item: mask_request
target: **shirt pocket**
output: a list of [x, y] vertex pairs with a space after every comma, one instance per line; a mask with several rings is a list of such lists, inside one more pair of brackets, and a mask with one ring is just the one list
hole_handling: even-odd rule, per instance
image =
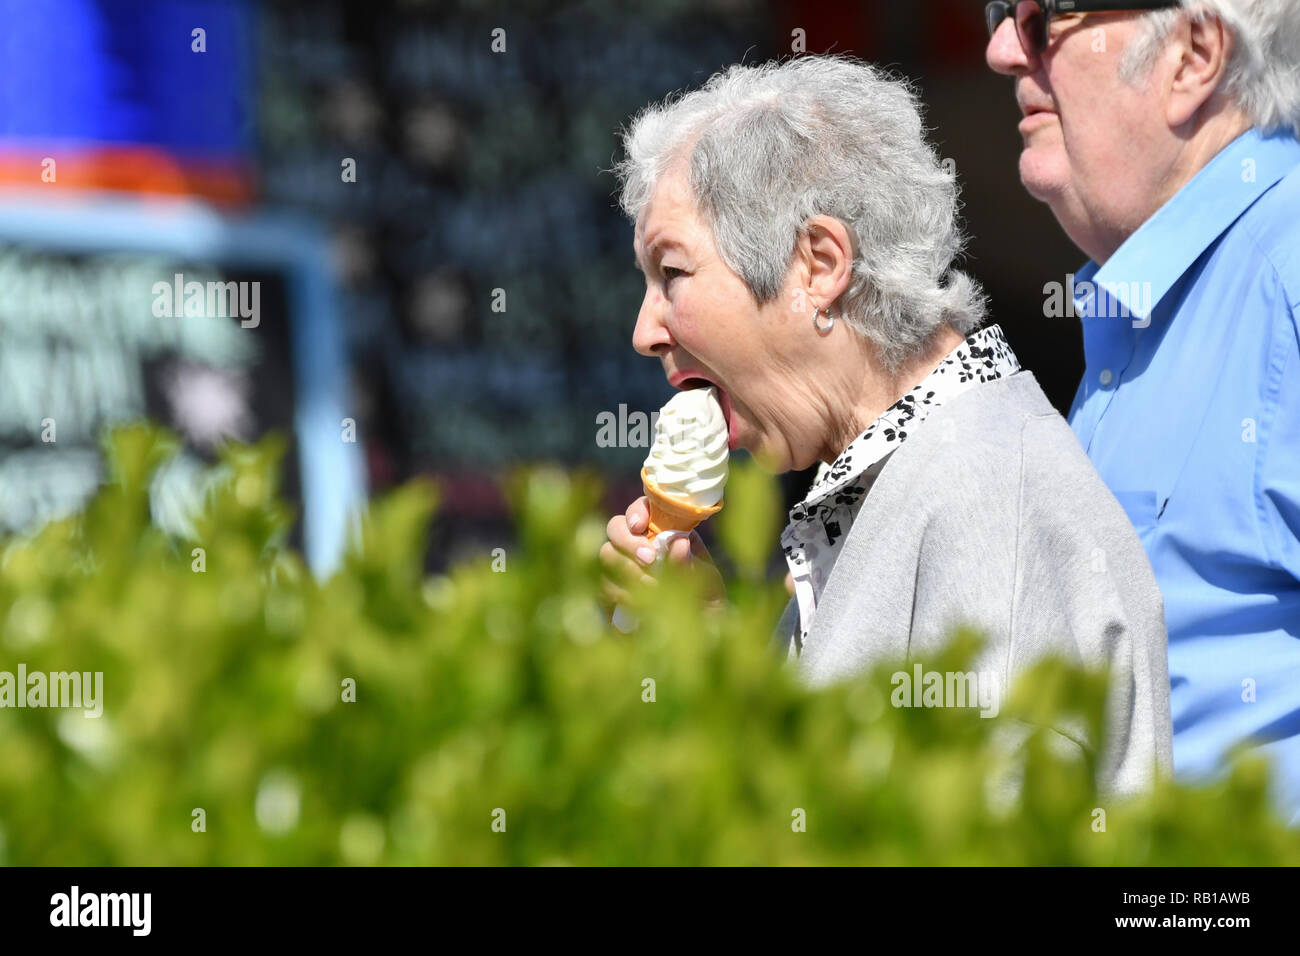
[[1143, 543], [1146, 544], [1151, 533], [1156, 527], [1159, 515], [1156, 491], [1114, 491], [1113, 495], [1120, 504]]

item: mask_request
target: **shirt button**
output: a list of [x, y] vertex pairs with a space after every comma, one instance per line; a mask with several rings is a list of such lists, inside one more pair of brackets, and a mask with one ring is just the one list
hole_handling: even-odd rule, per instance
[[1103, 369], [1099, 375], [1100, 384], [1104, 387], [1110, 385], [1114, 378], [1113, 372], [1109, 369]]

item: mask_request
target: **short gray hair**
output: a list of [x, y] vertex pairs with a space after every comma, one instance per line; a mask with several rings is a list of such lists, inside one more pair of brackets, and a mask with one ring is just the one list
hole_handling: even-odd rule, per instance
[[689, 184], [701, 218], [709, 225], [722, 260], [746, 283], [760, 304], [778, 297], [792, 263], [795, 244], [812, 216], [827, 215], [844, 223], [855, 243], [851, 285], [840, 301], [849, 326], [875, 344], [883, 365], [894, 371], [923, 347], [944, 323], [966, 336], [983, 322], [986, 301], [976, 281], [950, 267], [965, 245], [957, 220], [958, 191], [952, 163], [942, 163], [925, 138], [918, 98], [907, 83], [853, 57], [809, 56], [749, 66], [735, 65], [712, 76], [702, 88], [644, 107], [622, 133], [625, 156], [614, 168], [621, 185], [620, 207], [636, 224], [660, 177], [677, 158], [689, 151]]
[[1142, 29], [1125, 53], [1120, 65], [1121, 76], [1134, 85], [1147, 78], [1157, 56], [1179, 18], [1186, 15], [1197, 21], [1213, 16], [1221, 20], [1233, 34], [1235, 42], [1223, 83], [1223, 93], [1241, 108], [1264, 133], [1286, 128], [1300, 137], [1300, 0], [1182, 0], [1182, 9], [1157, 10], [1143, 16]]

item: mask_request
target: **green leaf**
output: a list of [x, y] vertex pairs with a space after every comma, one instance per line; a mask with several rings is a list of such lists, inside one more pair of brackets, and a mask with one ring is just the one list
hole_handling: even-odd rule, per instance
[[751, 460], [743, 459], [738, 462], [733, 459], [726, 487], [724, 507], [716, 518], [719, 539], [740, 574], [750, 579], [762, 579], [769, 560], [777, 547], [780, 522], [780, 494], [776, 481]]

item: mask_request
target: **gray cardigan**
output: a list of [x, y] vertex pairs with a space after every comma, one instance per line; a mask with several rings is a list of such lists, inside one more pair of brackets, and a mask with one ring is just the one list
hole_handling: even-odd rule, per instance
[[[1098, 785], [1104, 792], [1125, 793], [1146, 788], [1157, 765], [1168, 773], [1173, 761], [1163, 602], [1143, 547], [1124, 511], [1097, 474], [1068, 425], [1049, 403], [1031, 373], [1023, 370], [1007, 378], [975, 386], [934, 411], [891, 456], [864, 501], [820, 596], [807, 641], [794, 665], [808, 683], [817, 687], [858, 673], [880, 662], [931, 655], [945, 645], [954, 625], [967, 624], [982, 630], [990, 642], [974, 668], [1006, 690], [1019, 672], [1046, 653], [1055, 653], [1091, 667], [1108, 664], [1112, 669], [1107, 738], [1098, 755]], [[792, 599], [776, 628], [779, 650], [793, 657], [799, 610]], [[1056, 744], [1097, 753], [1098, 747], [1079, 726], [1056, 727]]]

